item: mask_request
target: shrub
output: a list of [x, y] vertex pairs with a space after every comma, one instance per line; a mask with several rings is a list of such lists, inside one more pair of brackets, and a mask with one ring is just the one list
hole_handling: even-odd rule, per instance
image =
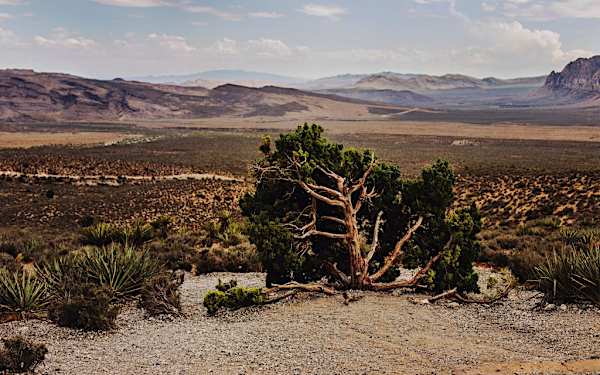
[[588, 248], [597, 244], [600, 243], [600, 229], [596, 228], [580, 229], [563, 228], [560, 232], [561, 238], [566, 244], [578, 248]]
[[183, 242], [177, 237], [169, 237], [168, 239], [152, 242], [148, 247], [149, 254], [161, 264], [169, 270], [182, 270], [190, 272], [196, 259], [196, 250], [192, 247]]
[[117, 229], [115, 233], [114, 241], [124, 245], [135, 246], [140, 246], [148, 242], [153, 238], [154, 234], [154, 230], [152, 225], [144, 223], [143, 221], [137, 221], [132, 224], [127, 226]]
[[178, 289], [184, 280], [184, 275], [181, 271], [174, 273], [165, 273], [155, 276], [144, 282], [141, 292], [140, 304], [150, 316], [167, 315], [176, 315], [180, 313], [181, 308], [180, 297]]
[[199, 274], [215, 272], [260, 272], [262, 267], [254, 246], [247, 244], [242, 244], [234, 247], [226, 248], [216, 245], [199, 253], [197, 257], [196, 268], [196, 272]]
[[117, 228], [111, 224], [103, 223], [99, 223], [97, 224], [83, 228], [81, 231], [82, 236], [81, 241], [82, 245], [103, 246], [109, 245], [114, 242], [117, 236]]
[[47, 302], [46, 287], [42, 280], [24, 272], [11, 273], [5, 270], [0, 270], [0, 312], [5, 312], [17, 314], [23, 316], [41, 311], [45, 306]]
[[209, 315], [213, 315], [221, 309], [225, 308], [233, 310], [245, 307], [263, 304], [265, 299], [260, 288], [233, 287], [226, 291], [214, 290], [207, 293], [204, 299], [203, 304], [207, 309]]
[[45, 345], [33, 343], [18, 336], [12, 338], [2, 339], [4, 349], [0, 351], [0, 373], [20, 373], [33, 372], [38, 365], [43, 362], [48, 351]]
[[161, 215], [150, 223], [154, 231], [154, 236], [161, 238], [167, 238], [171, 230], [172, 220], [169, 216]]
[[115, 321], [119, 311], [117, 306], [113, 305], [112, 301], [114, 297], [112, 290], [105, 287], [99, 287], [94, 284], [79, 284], [72, 286], [69, 297], [54, 299], [49, 307], [49, 318], [60, 326], [85, 330], [86, 331], [100, 331], [112, 329], [115, 325]]
[[586, 249], [565, 249], [560, 252], [555, 252], [552, 257], [549, 257], [544, 264], [536, 268], [536, 273], [538, 277], [538, 285], [540, 290], [545, 293], [547, 299], [559, 301], [573, 301], [586, 300], [594, 303], [600, 305], [600, 245]]
[[9, 254], [5, 253], [0, 253], [0, 270], [4, 269], [5, 270], [9, 272], [17, 272], [17, 271], [19, 267], [18, 266], [15, 258]]
[[114, 245], [104, 248], [94, 248], [90, 249], [83, 254], [79, 260], [79, 266], [85, 273], [85, 277], [91, 282], [97, 285], [106, 287], [113, 291], [116, 297], [120, 298], [138, 295], [141, 290], [143, 283], [160, 272], [161, 268], [158, 262], [150, 257], [148, 253], [144, 251], [139, 251], [129, 246], [121, 246]]
[[237, 281], [236, 279], [232, 279], [229, 281], [225, 283], [224, 284], [220, 278], [218, 281], [218, 283], [215, 288], [219, 291], [225, 292], [235, 287], [237, 287]]
[[216, 220], [210, 221], [205, 224], [203, 228], [206, 236], [206, 245], [210, 246], [216, 243], [220, 244], [224, 247], [236, 246], [246, 241], [246, 237], [243, 233], [245, 228], [243, 223], [235, 220], [235, 219], [229, 211], [223, 211], [217, 215]]

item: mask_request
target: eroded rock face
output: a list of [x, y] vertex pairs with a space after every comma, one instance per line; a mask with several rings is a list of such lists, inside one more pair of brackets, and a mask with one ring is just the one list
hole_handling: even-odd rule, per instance
[[557, 90], [579, 90], [600, 93], [600, 56], [596, 56], [588, 59], [583, 58], [578, 59], [570, 63], [559, 73], [553, 71], [547, 78], [545, 85], [546, 89]]

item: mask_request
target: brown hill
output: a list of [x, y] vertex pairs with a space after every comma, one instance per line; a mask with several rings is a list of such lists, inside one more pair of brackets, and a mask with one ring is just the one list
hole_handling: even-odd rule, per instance
[[105, 121], [180, 118], [282, 116], [286, 115], [335, 118], [353, 116], [369, 116], [371, 103], [329, 95], [310, 93], [298, 90], [273, 87], [253, 88], [229, 84], [210, 89], [138, 82], [119, 79], [107, 80], [88, 79], [60, 73], [39, 73], [28, 70], [0, 70], [0, 121], [82, 121], [101, 120]]

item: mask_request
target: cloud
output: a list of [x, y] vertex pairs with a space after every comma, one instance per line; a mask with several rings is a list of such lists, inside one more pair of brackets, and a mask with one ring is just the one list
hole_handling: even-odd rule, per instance
[[10, 47], [20, 46], [21, 44], [18, 38], [14, 32], [10, 30], [0, 27], [0, 46], [12, 46]]
[[341, 16], [347, 13], [345, 9], [338, 6], [330, 5], [308, 4], [303, 6], [300, 10], [301, 12], [311, 16], [324, 17], [334, 20], [338, 20]]
[[284, 16], [283, 14], [274, 12], [252, 12], [248, 14], [249, 17], [256, 18], [272, 18], [270, 19], [280, 18]]
[[93, 40], [70, 32], [63, 28], [55, 28], [49, 36], [42, 36], [38, 35], [33, 38], [34, 43], [40, 46], [47, 47], [60, 47], [72, 49], [86, 49], [95, 46], [96, 42]]
[[449, 14], [464, 21], [469, 22], [469, 18], [463, 13], [458, 10], [457, 7], [456, 0], [414, 0], [414, 2], [420, 5], [426, 5], [440, 3], [446, 3], [448, 6], [448, 10]]
[[182, 36], [163, 34], [152, 33], [148, 35], [148, 39], [152, 41], [156, 41], [160, 46], [165, 47], [173, 51], [189, 53], [197, 49], [188, 44], [187, 40]]
[[580, 18], [593, 19], [600, 18], [600, 1], [596, 0], [503, 0], [501, 9], [499, 9], [504, 15], [515, 18], [538, 20], [543, 21], [564, 18]]
[[482, 64], [499, 65], [503, 64], [507, 67], [532, 66], [545, 66], [549, 64], [563, 64], [579, 57], [587, 57], [593, 55], [592, 51], [578, 50], [565, 50], [562, 44], [560, 34], [553, 31], [541, 29], [530, 29], [523, 26], [520, 22], [514, 21], [510, 22], [491, 21], [474, 23], [470, 31], [473, 36], [479, 40], [479, 45], [469, 47], [464, 51], [465, 55]]
[[14, 17], [10, 14], [6, 13], [0, 13], [0, 21], [2, 20], [11, 19]]
[[122, 7], [138, 7], [142, 8], [147, 7], [153, 7], [168, 6], [173, 4], [162, 0], [94, 0], [94, 2], [105, 5], [115, 6]]
[[264, 38], [253, 39], [244, 41], [239, 41], [228, 38], [224, 38], [216, 42], [204, 51], [210, 54], [215, 54], [223, 56], [229, 56], [240, 55], [247, 59], [251, 59], [255, 58], [273, 60], [290, 58], [304, 54], [308, 52], [308, 47], [303, 46], [293, 47], [289, 46], [280, 39]]
[[171, 7], [192, 13], [203, 13], [227, 20], [236, 21], [241, 19], [240, 15], [220, 10], [211, 6], [197, 5], [187, 0], [91, 0], [97, 3], [105, 5], [121, 7], [147, 8], [160, 7]]
[[0, 0], [0, 5], [9, 5], [14, 6], [26, 4], [24, 0]]

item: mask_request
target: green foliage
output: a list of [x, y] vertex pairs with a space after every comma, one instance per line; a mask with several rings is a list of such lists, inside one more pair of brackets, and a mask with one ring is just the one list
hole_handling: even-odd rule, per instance
[[[424, 222], [406, 248], [406, 264], [414, 267], [422, 266], [434, 255], [441, 251], [451, 237], [455, 239], [431, 277], [432, 287], [446, 289], [457, 287], [462, 291], [476, 290], [476, 277], [471, 266], [480, 249], [475, 237], [480, 228], [479, 214], [471, 209], [455, 211], [455, 216], [446, 217], [454, 199], [453, 190], [456, 178], [448, 162], [438, 161], [422, 171], [420, 178], [413, 180], [403, 179], [399, 167], [378, 161], [372, 151], [349, 148], [325, 140], [321, 126], [304, 124], [289, 134], [282, 134], [274, 143], [268, 139], [261, 148], [264, 156], [257, 164], [263, 172], [258, 180], [255, 191], [244, 196], [240, 203], [244, 215], [249, 218], [250, 226], [248, 231], [251, 242], [255, 244], [266, 272], [268, 285], [293, 280], [303, 282], [319, 279], [329, 274], [322, 268], [327, 263], [336, 264], [342, 272], [349, 273], [349, 257], [344, 240], [318, 237], [298, 241], [282, 223], [290, 223], [306, 215], [306, 208], [312, 205], [312, 197], [303, 189], [298, 187], [296, 180], [336, 189], [335, 183], [320, 168], [328, 169], [350, 181], [358, 181], [375, 161], [375, 167], [366, 182], [366, 188], [377, 192], [378, 196], [362, 206], [357, 215], [364, 250], [373, 240], [373, 231], [377, 215], [381, 210], [384, 219], [379, 238], [379, 247], [371, 263], [371, 272], [380, 265], [419, 215], [424, 217]], [[319, 219], [316, 224], [319, 230], [335, 233], [345, 230], [339, 223]], [[317, 205], [317, 218], [339, 214], [336, 208], [319, 201]], [[380, 281], [392, 280], [399, 274], [398, 265], [394, 265]], [[353, 203], [359, 199], [359, 191], [352, 196]]]
[[250, 228], [250, 241], [256, 245], [260, 261], [264, 267], [267, 274], [266, 280], [266, 284], [269, 288], [273, 284], [282, 284], [293, 279], [298, 280], [303, 278], [301, 277], [304, 264], [304, 257], [298, 254], [295, 248], [292, 234], [285, 228], [274, 221], [269, 221], [263, 216], [254, 217], [254, 221]]
[[5, 312], [18, 314], [22, 316], [43, 310], [47, 303], [46, 286], [43, 281], [25, 272], [19, 272], [11, 273], [5, 270], [0, 270], [0, 313]]
[[578, 248], [587, 248], [596, 244], [600, 243], [600, 229], [596, 228], [575, 229], [569, 228], [563, 228], [560, 232], [561, 237], [565, 244]]
[[16, 272], [19, 268], [15, 258], [11, 255], [6, 253], [0, 253], [0, 270], [4, 269], [5, 270], [9, 272]]
[[163, 273], [149, 279], [144, 282], [141, 292], [140, 305], [150, 316], [169, 315], [178, 315], [181, 310], [180, 295], [178, 290], [179, 286], [183, 283], [184, 277], [183, 273]]
[[106, 223], [100, 223], [84, 228], [80, 231], [82, 236], [81, 241], [82, 245], [105, 246], [110, 244], [114, 242], [117, 236], [117, 229], [114, 225]]
[[140, 246], [148, 242], [153, 238], [154, 234], [154, 230], [153, 226], [142, 221], [137, 221], [132, 224], [118, 229], [115, 234], [115, 242], [125, 245], [134, 246]]
[[33, 372], [38, 365], [43, 362], [48, 351], [45, 345], [33, 343], [19, 336], [10, 338], [2, 339], [4, 349], [0, 351], [0, 373], [28, 373]]
[[108, 288], [89, 283], [75, 284], [70, 288], [70, 292], [68, 296], [61, 298], [54, 299], [49, 306], [48, 312], [49, 318], [60, 326], [85, 330], [86, 331], [102, 331], [109, 330], [115, 327], [115, 321], [119, 311], [118, 307], [112, 303], [114, 298], [113, 291]]
[[240, 308], [263, 304], [265, 299], [260, 288], [233, 287], [225, 291], [217, 290], [207, 292], [205, 297], [203, 303], [206, 308], [209, 315], [213, 315], [221, 309], [226, 308], [226, 309], [235, 310]]
[[538, 277], [538, 286], [541, 291], [545, 293], [547, 299], [559, 301], [575, 301], [586, 300], [594, 303], [600, 305], [600, 246], [593, 246], [593, 247], [581, 249], [567, 248], [560, 252], [555, 252], [552, 256], [548, 258], [544, 264], [536, 268], [536, 273]]
[[206, 235], [206, 245], [209, 246], [217, 243], [225, 247], [236, 246], [246, 241], [246, 237], [243, 233], [245, 229], [244, 224], [241, 222], [236, 220], [229, 211], [223, 211], [217, 215], [216, 220], [210, 221], [205, 224], [203, 229]]
[[127, 297], [131, 296], [138, 295], [145, 281], [159, 273], [161, 269], [160, 265], [144, 251], [139, 251], [129, 246], [118, 246], [114, 245], [106, 248], [92, 248], [82, 254], [79, 260], [79, 266], [85, 273], [86, 279], [97, 285], [103, 286], [113, 291], [117, 298]]

